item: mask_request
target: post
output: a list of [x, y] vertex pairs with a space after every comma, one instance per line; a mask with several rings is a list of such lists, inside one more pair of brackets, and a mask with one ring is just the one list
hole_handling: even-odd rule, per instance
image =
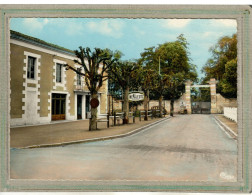
[[160, 74], [160, 55], [159, 57], [159, 76]]
[[153, 119], [153, 110], [151, 110], [151, 119]]
[[139, 121], [141, 121], [141, 111], [139, 111]]
[[126, 112], [124, 112], [123, 115], [123, 124], [128, 124], [129, 122], [129, 118], [126, 123]]
[[133, 123], [135, 123], [135, 121], [136, 111], [133, 111]]
[[145, 115], [144, 120], [147, 121], [148, 121], [148, 112], [149, 111], [145, 110]]
[[109, 117], [110, 119], [109, 115], [110, 116], [108, 111], [107, 116], [107, 128], [109, 128]]
[[114, 111], [114, 127], [116, 124], [116, 111]]
[[112, 102], [112, 116], [114, 112], [113, 105], [113, 96], [111, 94]]
[[186, 84], [185, 88], [186, 94], [186, 105], [187, 113], [190, 114], [191, 114], [191, 87], [192, 81], [188, 80], [185, 84]]
[[108, 98], [109, 110], [108, 108], [109, 111], [108, 112], [110, 113], [110, 96], [111, 98], [110, 94], [108, 94]]
[[216, 90], [216, 86], [217, 82], [215, 78], [211, 78], [209, 82], [210, 86], [211, 100], [211, 114], [213, 114], [217, 113], [217, 101]]
[[89, 118], [89, 132], [91, 129], [91, 118]]

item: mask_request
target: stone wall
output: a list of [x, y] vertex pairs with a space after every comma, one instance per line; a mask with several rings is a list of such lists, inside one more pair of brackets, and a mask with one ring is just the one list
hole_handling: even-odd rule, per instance
[[237, 107], [237, 99], [235, 98], [224, 98], [221, 94], [217, 94], [217, 113], [223, 113], [224, 109], [224, 107]]
[[[180, 111], [181, 105], [184, 105], [185, 107], [186, 100], [185, 102], [186, 95], [184, 94], [177, 100], [175, 100], [174, 105], [174, 112], [177, 113]], [[122, 101], [120, 100], [113, 100], [113, 109], [116, 110], [121, 110], [122, 108]], [[163, 105], [169, 114], [170, 112], [170, 100], [163, 100], [162, 107]], [[151, 100], [149, 103], [149, 107], [150, 109], [154, 106], [158, 106], [159, 104], [158, 100]], [[142, 104], [137, 106], [137, 109], [140, 110], [144, 110], [144, 107], [143, 102]], [[110, 110], [112, 110], [112, 99], [110, 96]], [[109, 103], [108, 104], [109, 106]]]
[[[218, 94], [216, 94], [216, 105], [217, 109], [216, 113], [220, 114], [224, 113], [223, 112], [224, 107], [237, 107], [237, 99], [233, 98], [227, 99], [229, 98], [224, 98], [222, 95]], [[174, 105], [174, 113], [178, 113], [180, 110], [182, 105], [186, 106], [186, 94], [183, 94], [179, 99], [175, 100]], [[120, 100], [114, 100], [113, 103], [114, 110], [121, 110], [122, 108], [122, 101]], [[170, 112], [170, 100], [164, 100], [162, 104], [162, 107], [163, 105], [169, 114]], [[151, 100], [149, 103], [149, 107], [151, 110], [151, 107], [159, 105], [158, 100]], [[144, 110], [144, 105], [142, 104], [137, 107], [138, 110]], [[110, 97], [110, 110], [112, 110], [112, 100]]]

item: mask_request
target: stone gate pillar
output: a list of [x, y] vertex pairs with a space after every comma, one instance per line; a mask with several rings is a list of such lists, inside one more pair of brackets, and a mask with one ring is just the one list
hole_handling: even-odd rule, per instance
[[210, 87], [211, 101], [211, 114], [217, 113], [217, 103], [216, 105], [217, 101], [216, 90], [216, 86], [217, 82], [215, 78], [211, 78], [209, 82]]
[[187, 113], [190, 114], [191, 114], [191, 87], [192, 81], [188, 81], [185, 83], [185, 87], [186, 99], [186, 105]]

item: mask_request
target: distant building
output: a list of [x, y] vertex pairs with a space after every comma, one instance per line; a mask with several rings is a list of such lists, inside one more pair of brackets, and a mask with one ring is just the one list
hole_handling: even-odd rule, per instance
[[[17, 32], [11, 30], [10, 45], [10, 86], [11, 90], [10, 99], [10, 110], [11, 126], [43, 124], [56, 120], [68, 120], [72, 121], [80, 119], [86, 119], [87, 114], [90, 110], [90, 95], [82, 77], [70, 70], [66, 71], [62, 64], [68, 64], [77, 68], [82, 68], [72, 60], [76, 59], [73, 51]], [[98, 114], [107, 112], [107, 80], [99, 91], [99, 96], [100, 104], [98, 108]]]

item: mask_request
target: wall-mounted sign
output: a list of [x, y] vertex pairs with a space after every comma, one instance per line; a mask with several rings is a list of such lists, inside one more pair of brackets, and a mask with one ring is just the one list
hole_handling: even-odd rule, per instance
[[144, 99], [144, 93], [142, 92], [130, 92], [128, 97], [129, 99], [129, 101], [143, 101]]

